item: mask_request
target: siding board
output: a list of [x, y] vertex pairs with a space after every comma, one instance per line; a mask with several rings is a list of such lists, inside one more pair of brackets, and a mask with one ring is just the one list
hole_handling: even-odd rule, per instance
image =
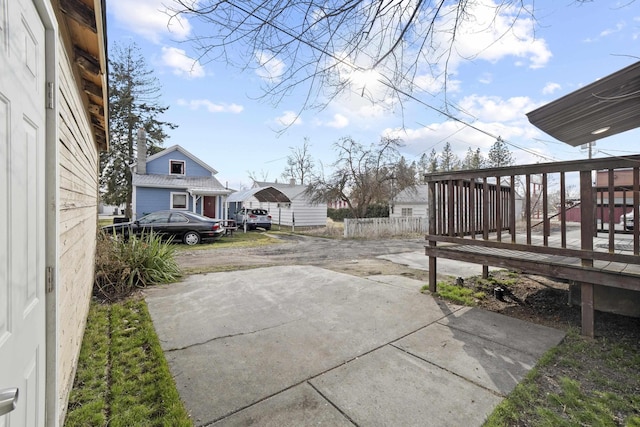
[[89, 306], [93, 284], [95, 259], [98, 195], [98, 151], [92, 135], [92, 128], [85, 111], [83, 95], [78, 89], [80, 86], [76, 80], [62, 40], [58, 42], [58, 85], [57, 106], [59, 114], [58, 129], [59, 176], [58, 283], [58, 317], [59, 321], [57, 374], [58, 378], [59, 412], [64, 418], [69, 393], [72, 387]]

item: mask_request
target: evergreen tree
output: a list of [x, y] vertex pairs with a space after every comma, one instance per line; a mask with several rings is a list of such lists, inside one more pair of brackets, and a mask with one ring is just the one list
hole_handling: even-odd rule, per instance
[[515, 160], [513, 155], [506, 144], [499, 136], [492, 146], [488, 154], [487, 163], [487, 167], [491, 168], [496, 167], [501, 167], [510, 166], [514, 164]]
[[423, 182], [423, 177], [427, 172], [428, 174], [429, 166], [428, 157], [426, 153], [423, 153], [420, 157], [416, 165], [416, 180], [419, 184]]
[[474, 150], [469, 146], [464, 159], [462, 163], [461, 168], [465, 170], [475, 170], [483, 168], [485, 161], [481, 153], [480, 148], [476, 148], [476, 150]]
[[446, 142], [440, 157], [440, 171], [451, 171], [459, 169], [460, 163], [458, 158], [454, 152], [452, 151], [450, 143]]
[[429, 155], [427, 166], [427, 173], [433, 173], [438, 171], [439, 169], [439, 161], [438, 156], [434, 148], [433, 147]]
[[110, 150], [101, 154], [100, 162], [101, 172], [100, 183], [102, 199], [105, 203], [115, 205], [126, 204], [126, 215], [131, 216], [132, 179], [130, 165], [135, 162], [137, 130], [141, 128], [145, 129], [147, 136], [147, 154], [153, 154], [161, 150], [164, 141], [167, 137], [165, 128], [174, 129], [177, 125], [157, 120], [159, 116], [169, 108], [159, 104], [161, 86], [148, 67], [138, 47], [134, 44], [128, 45], [117, 45], [110, 51], [109, 66], [109, 124]]

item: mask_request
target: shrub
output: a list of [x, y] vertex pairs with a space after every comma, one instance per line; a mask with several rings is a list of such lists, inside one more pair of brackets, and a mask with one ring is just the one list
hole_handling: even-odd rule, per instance
[[175, 248], [170, 242], [163, 242], [160, 236], [152, 233], [141, 237], [133, 236], [126, 240], [122, 238], [108, 235], [103, 232], [99, 232], [97, 239], [96, 269], [93, 293], [97, 297], [104, 300], [113, 301], [129, 296], [137, 289], [159, 284], [169, 283], [177, 280], [181, 276], [181, 272], [174, 258]]
[[[368, 206], [364, 218], [385, 218], [389, 216], [389, 206], [385, 204], [373, 204]], [[342, 208], [338, 209], [328, 208], [327, 211], [327, 216], [335, 221], [343, 222], [345, 218], [354, 218], [349, 208]]]

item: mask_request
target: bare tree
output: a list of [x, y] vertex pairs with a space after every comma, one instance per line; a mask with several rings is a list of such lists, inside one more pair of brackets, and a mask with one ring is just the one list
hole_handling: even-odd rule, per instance
[[[257, 69], [266, 82], [265, 93], [277, 103], [299, 86], [306, 86], [308, 95], [302, 109], [323, 106], [343, 91], [350, 90], [374, 101], [393, 96], [398, 100], [416, 90], [416, 76], [439, 82], [446, 93], [449, 64], [455, 51], [456, 38], [463, 25], [476, 21], [477, 15], [488, 11], [497, 20], [499, 14], [509, 22], [493, 42], [506, 35], [520, 20], [533, 18], [533, 3], [520, 0], [499, 0], [496, 5], [469, 0], [414, 0], [363, 1], [355, 0], [333, 1], [317, 0], [174, 0], [173, 17], [185, 16], [203, 21], [203, 33], [195, 35], [190, 41], [200, 50], [200, 60], [223, 60], [244, 69], [251, 68]], [[490, 46], [477, 46], [477, 55]], [[487, 28], [495, 23], [487, 23]]]
[[333, 173], [329, 176], [319, 175], [312, 179], [306, 192], [312, 202], [321, 202], [344, 201], [348, 206], [354, 218], [361, 218], [365, 216], [368, 207], [377, 203], [387, 204], [391, 194], [393, 181], [395, 177], [396, 167], [400, 159], [398, 148], [401, 144], [401, 140], [385, 137], [381, 138], [380, 142], [366, 147], [348, 136], [339, 140], [334, 146], [338, 154], [338, 158], [333, 165]]
[[248, 177], [253, 181], [251, 182], [267, 181], [268, 179], [268, 171], [261, 170], [259, 173], [255, 171], [247, 171]]
[[281, 176], [286, 179], [293, 179], [301, 185], [307, 184], [314, 171], [315, 163], [310, 153], [310, 148], [309, 139], [305, 137], [302, 147], [290, 147], [291, 153], [287, 158], [287, 164], [284, 171]]

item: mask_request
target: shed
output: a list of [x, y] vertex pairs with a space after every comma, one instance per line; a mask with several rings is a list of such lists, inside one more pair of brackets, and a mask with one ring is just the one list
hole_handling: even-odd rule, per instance
[[273, 211], [269, 209], [269, 206], [282, 206], [291, 204], [291, 200], [284, 193], [272, 186], [261, 188], [253, 188], [231, 194], [227, 199], [227, 210], [228, 218], [234, 218], [236, 212], [243, 207], [250, 208], [260, 208], [267, 209], [273, 218]]
[[288, 183], [268, 182], [260, 182], [256, 181], [253, 185], [257, 188], [266, 188], [270, 187], [275, 188], [286, 195], [290, 200], [290, 204], [277, 203], [275, 204], [267, 202], [261, 206], [272, 212], [273, 223], [289, 226], [296, 225], [294, 226], [311, 227], [326, 226], [327, 220], [327, 203], [312, 203], [306, 193], [307, 185], [297, 185], [293, 180]]

